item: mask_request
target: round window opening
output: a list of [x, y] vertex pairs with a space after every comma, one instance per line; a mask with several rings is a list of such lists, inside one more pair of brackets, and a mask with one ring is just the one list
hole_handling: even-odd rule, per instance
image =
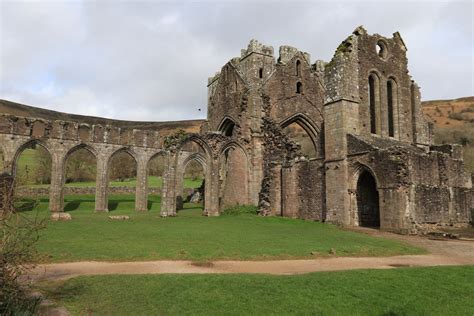
[[380, 40], [377, 43], [376, 47], [376, 51], [379, 57], [383, 59], [386, 59], [388, 55], [388, 50], [386, 45], [384, 41]]

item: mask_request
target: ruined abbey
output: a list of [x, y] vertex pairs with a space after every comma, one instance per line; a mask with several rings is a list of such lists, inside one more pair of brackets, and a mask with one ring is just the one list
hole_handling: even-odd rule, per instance
[[[432, 126], [421, 113], [420, 89], [408, 73], [406, 47], [399, 33], [388, 39], [377, 34], [369, 35], [364, 28], [359, 27], [336, 48], [332, 61], [312, 61], [309, 54], [289, 46], [281, 46], [277, 57], [273, 49], [254, 40], [208, 81], [207, 120], [175, 122], [130, 122], [74, 115], [40, 109], [0, 100], [0, 147], [4, 155], [3, 179], [14, 179], [18, 157], [24, 149], [36, 145], [44, 147], [52, 156], [52, 170], [50, 190], [50, 209], [53, 219], [67, 219], [71, 217], [64, 211], [65, 164], [71, 154], [81, 148], [89, 150], [97, 159], [95, 212], [108, 211], [108, 176], [111, 157], [122, 151], [128, 152], [137, 162], [136, 211], [146, 211], [149, 191], [147, 187], [147, 165], [154, 156], [163, 155], [167, 162], [163, 178], [161, 216], [177, 216], [183, 193], [183, 173], [190, 160], [202, 164], [205, 176], [203, 215], [216, 216], [225, 208], [235, 205], [257, 205], [262, 216], [282, 216], [335, 223], [344, 226], [367, 226], [400, 233], [414, 233], [431, 225], [470, 225], [473, 219], [474, 199], [471, 175], [464, 169], [461, 145], [434, 145]], [[303, 152], [302, 147], [286, 130], [291, 126], [310, 140], [310, 154]]]

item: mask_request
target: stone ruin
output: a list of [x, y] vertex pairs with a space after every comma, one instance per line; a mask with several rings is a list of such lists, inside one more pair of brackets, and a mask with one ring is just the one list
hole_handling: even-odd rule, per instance
[[[177, 204], [183, 200], [183, 173], [188, 163], [194, 160], [202, 165], [205, 175], [203, 215], [218, 216], [222, 210], [233, 205], [258, 205], [260, 214], [266, 216], [282, 216], [335, 223], [344, 226], [367, 226], [400, 233], [414, 233], [433, 225], [469, 226], [472, 222], [474, 197], [471, 175], [464, 169], [461, 145], [433, 145], [433, 125], [422, 115], [420, 89], [408, 73], [405, 43], [398, 32], [389, 39], [377, 34], [369, 35], [363, 27], [359, 27], [336, 48], [333, 60], [312, 62], [309, 54], [289, 46], [280, 46], [278, 59], [274, 54], [273, 48], [252, 40], [240, 57], [233, 58], [208, 80], [208, 120], [148, 123], [128, 122], [73, 115], [29, 107], [6, 101], [0, 101], [0, 145], [4, 155], [4, 171], [14, 176], [18, 156], [24, 148], [37, 144], [47, 149], [52, 157], [52, 180], [50, 188], [50, 209], [55, 219], [67, 218], [64, 214], [64, 167], [68, 156], [77, 149], [85, 148], [97, 157], [96, 211], [107, 211], [109, 159], [118, 152], [126, 151], [135, 158], [137, 166], [136, 211], [147, 211], [147, 164], [155, 155], [164, 155], [167, 161], [162, 190], [162, 216], [176, 216]], [[283, 130], [294, 122], [308, 134], [316, 155], [310, 158], [303, 155], [298, 144]]]

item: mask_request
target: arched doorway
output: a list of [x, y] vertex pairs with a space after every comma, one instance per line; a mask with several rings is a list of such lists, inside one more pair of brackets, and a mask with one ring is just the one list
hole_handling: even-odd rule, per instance
[[147, 183], [148, 181], [147, 208], [148, 210], [159, 211], [161, 203], [161, 199], [163, 198], [163, 179], [165, 171], [168, 166], [168, 162], [169, 158], [165, 152], [160, 152], [154, 156], [150, 159], [147, 166], [148, 172]]
[[14, 206], [18, 210], [33, 210], [34, 205], [31, 192], [33, 192], [39, 202], [48, 206], [50, 206], [50, 201], [47, 196], [46, 192], [49, 188], [51, 183], [52, 167], [52, 160], [50, 152], [42, 142], [36, 140], [32, 140], [24, 144], [16, 151], [13, 162], [13, 172], [15, 184], [15, 191], [14, 189], [15, 198], [18, 203]]
[[[210, 149], [206, 142], [197, 137], [190, 137], [181, 144], [179, 151], [177, 155], [176, 166], [175, 187], [176, 209], [179, 210], [186, 208], [203, 209], [203, 215], [215, 215], [218, 209], [215, 207], [216, 201], [211, 194], [215, 191], [211, 189], [212, 180], [211, 167], [212, 162], [210, 153]], [[185, 207], [184, 202], [198, 202], [189, 204]]]
[[192, 155], [184, 165], [184, 169], [180, 176], [182, 176], [180, 192], [182, 201], [182, 206], [176, 209], [183, 209], [190, 208], [194, 209], [199, 208], [203, 209], [205, 201], [204, 197], [205, 193], [205, 161], [200, 156]]
[[[71, 149], [67, 154], [65, 160], [65, 181], [64, 186], [71, 189], [65, 191], [69, 193], [64, 196], [64, 211], [69, 212], [82, 209], [94, 209], [95, 201], [95, 194], [90, 190], [95, 188], [96, 186], [97, 161], [95, 152], [87, 146], [83, 145], [79, 145]], [[73, 188], [80, 189], [82, 190], [77, 190], [82, 193], [79, 197]]]
[[379, 195], [377, 189], [376, 181], [372, 174], [366, 170], [364, 170], [360, 173], [357, 185], [357, 206], [358, 212], [359, 226], [368, 227], [380, 227]]
[[110, 158], [108, 176], [108, 189], [110, 194], [108, 201], [108, 210], [110, 211], [130, 209], [135, 209], [135, 192], [137, 172], [137, 162], [134, 156], [129, 151], [122, 149], [113, 154]]

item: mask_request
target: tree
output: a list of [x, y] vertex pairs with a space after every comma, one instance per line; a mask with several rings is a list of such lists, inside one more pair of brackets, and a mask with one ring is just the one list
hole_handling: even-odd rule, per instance
[[129, 154], [125, 152], [119, 152], [112, 157], [110, 169], [110, 180], [117, 180], [122, 182], [126, 179], [134, 178], [136, 175], [136, 171], [137, 167], [134, 158]]
[[80, 149], [73, 153], [68, 159], [66, 169], [66, 182], [81, 182], [94, 181], [96, 177], [96, 159], [92, 153], [85, 149]]

